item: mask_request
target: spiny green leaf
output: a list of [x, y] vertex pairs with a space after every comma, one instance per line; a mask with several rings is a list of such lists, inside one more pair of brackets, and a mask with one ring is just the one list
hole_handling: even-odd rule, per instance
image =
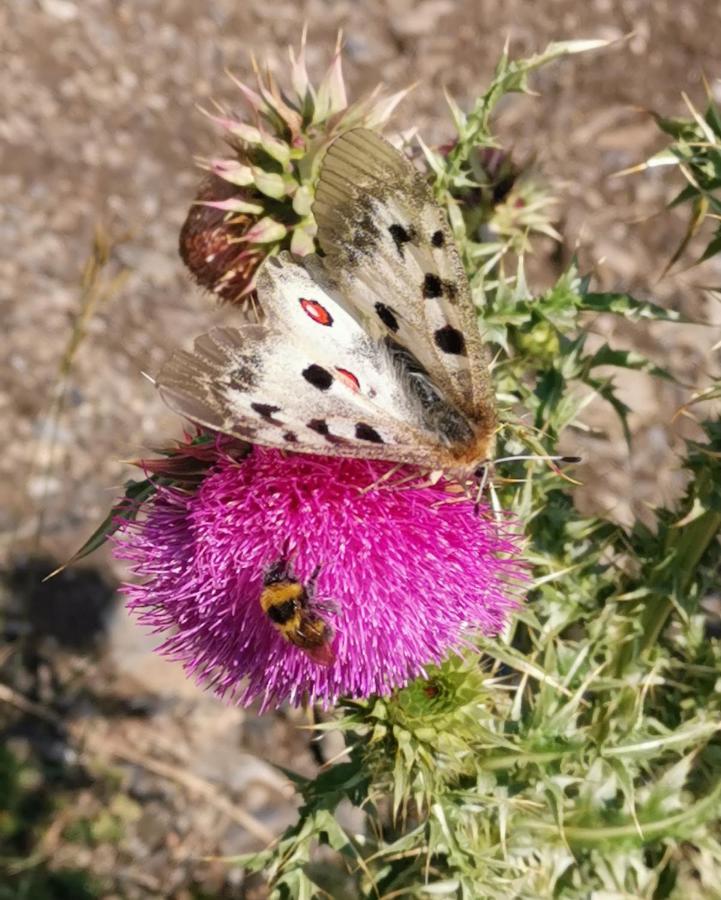
[[129, 481], [126, 486], [124, 498], [112, 508], [110, 512], [83, 545], [61, 566], [49, 574], [44, 580], [48, 580], [98, 549], [120, 528], [123, 523], [133, 521], [139, 513], [144, 502], [152, 496], [157, 490], [157, 480], [152, 478], [141, 481]]
[[583, 298], [583, 305], [585, 309], [599, 313], [606, 312], [622, 315], [632, 321], [645, 320], [655, 320], [677, 322], [689, 322], [675, 310], [665, 309], [650, 301], [641, 301], [625, 293], [605, 293], [587, 292]]

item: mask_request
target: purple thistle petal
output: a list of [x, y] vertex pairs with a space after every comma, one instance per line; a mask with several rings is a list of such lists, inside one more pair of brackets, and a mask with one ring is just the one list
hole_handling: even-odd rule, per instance
[[[145, 519], [123, 525], [115, 556], [128, 560], [143, 583], [124, 586], [129, 606], [153, 631], [169, 633], [160, 650], [184, 663], [189, 674], [218, 693], [247, 703], [260, 696], [263, 708], [287, 700], [296, 705], [311, 700], [331, 706], [341, 695], [355, 697], [389, 693], [424, 672], [424, 667], [464, 648], [471, 633], [497, 634], [513, 606], [524, 567], [518, 560], [518, 540], [509, 527], [475, 511], [473, 501], [449, 493], [447, 481], [432, 486], [421, 477], [394, 487], [403, 471], [376, 485], [393, 463], [292, 454], [256, 447], [242, 463], [222, 455], [195, 493], [163, 488], [147, 506]], [[278, 634], [259, 603], [265, 569], [282, 558], [290, 559], [297, 576], [306, 582], [319, 565], [315, 601], [328, 607], [323, 616], [334, 630], [335, 663], [322, 667]]]

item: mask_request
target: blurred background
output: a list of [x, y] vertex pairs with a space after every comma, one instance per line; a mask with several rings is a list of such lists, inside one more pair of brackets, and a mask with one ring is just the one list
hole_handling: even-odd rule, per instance
[[[268, 3], [264, 0], [6, 0], [0, 8], [0, 191], [0, 308], [5, 350], [0, 368], [0, 402], [5, 439], [0, 463], [0, 713], [0, 897], [261, 897], [263, 884], [218, 858], [261, 847], [293, 820], [292, 792], [272, 762], [309, 774], [339, 746], [310, 742], [303, 714], [289, 710], [267, 715], [226, 707], [187, 681], [180, 668], [151, 654], [155, 642], [126, 617], [115, 589], [126, 573], [104, 550], [45, 584], [41, 579], [83, 543], [133, 472], [126, 462], [180, 435], [181, 425], [162, 405], [142, 372], [155, 373], [170, 350], [229, 315], [192, 285], [177, 253], [177, 237], [200, 178], [193, 156], [218, 153], [221, 137], [197, 108], [217, 99], [233, 110], [243, 106], [226, 70], [251, 80], [251, 51], [284, 82], [288, 44], [298, 46], [303, 22], [308, 22], [308, 68], [317, 81], [331, 60], [338, 30], [344, 34], [344, 70], [351, 99], [383, 81], [391, 91], [419, 82], [390, 123], [393, 131], [417, 126], [428, 144], [442, 144], [451, 133], [443, 87], [466, 109], [485, 87], [506, 39], [514, 56], [530, 55], [554, 39], [601, 38], [617, 42], [608, 49], [563, 60], [535, 76], [536, 97], [519, 97], [503, 105], [495, 129], [503, 144], [542, 176], [560, 198], [557, 226], [563, 242], [539, 241], [529, 272], [538, 291], [555, 281], [575, 252], [600, 289], [631, 291], [697, 319], [721, 321], [699, 286], [718, 282], [719, 270], [702, 269], [661, 276], [686, 227], [683, 218], [663, 210], [682, 182], [666, 169], [615, 179], [613, 174], [646, 158], [665, 143], [647, 110], [686, 115], [682, 91], [703, 108], [703, 76], [719, 79], [717, 0], [657, 2], [646, 0], [359, 0]], [[564, 450], [583, 454], [578, 503], [628, 521], [631, 513], [676, 495], [675, 448], [685, 423], [671, 419], [688, 392], [638, 374], [624, 374], [619, 383], [632, 412], [633, 449], [630, 454], [611, 411], [595, 403], [586, 417], [596, 434]], [[716, 331], [692, 326], [638, 326], [601, 320], [594, 327], [618, 346], [639, 348], [691, 387], [703, 381]], [[97, 227], [114, 243], [104, 275], [110, 287], [83, 324], [85, 337], [74, 347], [83, 300], [82, 277]]]

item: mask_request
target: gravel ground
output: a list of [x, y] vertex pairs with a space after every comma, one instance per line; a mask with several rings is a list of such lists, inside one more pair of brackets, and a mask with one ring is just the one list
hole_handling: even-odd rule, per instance
[[[2, 214], [0, 221], [0, 314], [8, 347], [0, 373], [0, 404], [9, 438], [0, 460], [0, 554], [6, 574], [2, 603], [10, 644], [0, 652], [8, 726], [16, 752], [46, 774], [61, 759], [58, 795], [72, 799], [72, 815], [54, 811], [43, 820], [52, 866], [91, 871], [105, 886], [97, 896], [188, 897], [201, 888], [216, 896], [245, 896], [237, 871], [200, 858], [258, 846], [293, 816], [287, 788], [264, 759], [311, 771], [318, 758], [285, 716], [258, 718], [216, 703], [185, 682], [176, 667], [150, 657], [147, 639], [118, 612], [112, 587], [123, 572], [105, 556], [43, 589], [38, 575], [69, 554], [100, 519], [129, 470], [125, 462], [180, 431], [140, 372], [155, 372], [168, 353], [225, 315], [191, 287], [176, 252], [177, 235], [199, 178], [192, 156], [217, 150], [220, 138], [196, 108], [214, 98], [236, 107], [238, 96], [224, 69], [249, 77], [249, 51], [268, 59], [282, 81], [285, 45], [298, 42], [302, 21], [309, 22], [309, 68], [318, 78], [330, 58], [338, 27], [346, 35], [345, 72], [353, 97], [371, 88], [380, 77], [393, 90], [417, 80], [419, 85], [398, 111], [397, 128], [417, 125], [429, 142], [442, 142], [448, 130], [442, 91], [444, 84], [463, 106], [482, 90], [507, 36], [515, 55], [540, 50], [552, 39], [599, 36], [619, 42], [603, 52], [572, 58], [543, 71], [533, 83], [540, 95], [504, 105], [497, 130], [522, 158], [529, 158], [562, 194], [561, 251], [543, 245], [533, 271], [538, 284], [548, 284], [575, 249], [604, 289], [626, 288], [691, 315], [720, 320], [694, 285], [720, 282], [718, 267], [657, 279], [684, 229], [682, 217], [661, 212], [674, 189], [659, 173], [615, 180], [611, 174], [648, 156], [663, 143], [643, 107], [682, 114], [681, 90], [703, 103], [702, 73], [718, 78], [719, 23], [716, 0], [652, 3], [647, 0], [504, 0], [464, 0], [304, 2], [147, 0], [6, 0], [0, 9], [0, 123]], [[684, 424], [670, 420], [685, 391], [635, 375], [618, 380], [633, 413], [634, 448], [625, 450], [617, 423], [601, 405], [592, 406], [586, 420], [602, 436], [584, 439], [581, 505], [610, 509], [621, 519], [678, 491], [674, 453]], [[638, 328], [600, 321], [598, 330], [621, 346], [637, 347], [694, 385], [708, 372], [717, 331], [694, 326]], [[59, 375], [80, 303], [80, 277], [97, 226], [118, 240], [107, 272], [128, 271], [122, 287], [98, 306], [66, 380]], [[95, 822], [104, 813], [106, 832], [79, 841], [77, 822]], [[54, 434], [49, 405], [62, 382], [66, 404]]]

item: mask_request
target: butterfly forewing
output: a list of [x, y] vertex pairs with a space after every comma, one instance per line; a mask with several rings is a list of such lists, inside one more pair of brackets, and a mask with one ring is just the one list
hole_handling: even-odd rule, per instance
[[321, 171], [313, 211], [319, 227], [318, 240], [346, 298], [368, 317], [369, 326], [391, 335], [409, 349], [448, 396], [462, 410], [472, 416], [488, 412], [491, 402], [487, 366], [468, 283], [445, 213], [435, 202], [429, 185], [408, 160], [375, 133], [358, 128], [339, 137], [328, 149]]

